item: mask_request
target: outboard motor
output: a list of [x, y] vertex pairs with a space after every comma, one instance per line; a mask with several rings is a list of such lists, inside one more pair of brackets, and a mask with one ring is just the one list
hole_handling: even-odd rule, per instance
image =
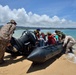
[[22, 34], [22, 36], [17, 40], [20, 41], [24, 46], [24, 44], [29, 42], [33, 44], [34, 45], [35, 45], [36, 39], [36, 38], [33, 32], [27, 31], [29, 32], [24, 31]]
[[10, 41], [12, 46], [17, 49], [20, 54], [24, 53], [26, 50], [27, 52], [26, 47], [30, 44], [33, 46], [35, 46], [36, 39], [34, 33], [29, 31], [27, 31], [29, 32], [25, 31], [23, 32], [21, 37], [17, 39], [13, 37], [12, 36], [12, 40]]

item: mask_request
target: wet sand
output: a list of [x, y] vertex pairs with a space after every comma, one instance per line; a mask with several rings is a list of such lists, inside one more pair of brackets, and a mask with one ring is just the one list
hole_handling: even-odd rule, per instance
[[30, 61], [26, 59], [26, 57], [19, 56], [15, 58], [12, 58], [10, 54], [6, 53], [5, 56], [4, 60], [5, 58], [5, 63], [2, 65], [0, 65], [0, 75], [76, 75], [76, 63], [75, 63], [68, 61], [65, 54], [60, 56], [57, 56], [47, 61], [42, 64], [34, 64]]

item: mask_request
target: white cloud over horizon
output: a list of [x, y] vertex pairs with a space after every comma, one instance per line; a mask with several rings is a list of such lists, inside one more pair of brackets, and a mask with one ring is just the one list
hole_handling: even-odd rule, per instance
[[18, 26], [22, 26], [29, 27], [27, 26], [32, 27], [30, 26], [35, 27], [65, 27], [63, 28], [69, 27], [76, 28], [76, 22], [70, 21], [72, 20], [67, 20], [64, 18], [61, 19], [57, 16], [56, 15], [52, 17], [50, 17], [47, 15], [46, 14], [40, 15], [30, 12], [26, 13], [28, 12], [23, 8], [15, 9], [11, 10], [8, 5], [4, 6], [0, 5], [0, 25], [4, 25], [5, 24], [12, 19], [13, 19], [17, 22]]

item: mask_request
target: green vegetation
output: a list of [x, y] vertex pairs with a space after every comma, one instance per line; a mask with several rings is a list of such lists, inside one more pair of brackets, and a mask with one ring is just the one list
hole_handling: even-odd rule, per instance
[[[30, 27], [29, 27], [17, 26], [16, 28], [17, 30], [24, 29], [36, 29], [40, 27]], [[39, 28], [42, 29], [76, 29], [76, 28], [57, 28], [51, 27], [53, 28], [49, 27], [45, 28], [47, 27], [41, 27]], [[0, 25], [0, 29], [2, 26], [3, 25]]]

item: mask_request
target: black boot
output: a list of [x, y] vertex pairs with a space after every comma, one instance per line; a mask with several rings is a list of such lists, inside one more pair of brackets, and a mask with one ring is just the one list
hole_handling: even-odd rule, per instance
[[72, 47], [68, 48], [71, 50], [68, 52], [73, 53]]

